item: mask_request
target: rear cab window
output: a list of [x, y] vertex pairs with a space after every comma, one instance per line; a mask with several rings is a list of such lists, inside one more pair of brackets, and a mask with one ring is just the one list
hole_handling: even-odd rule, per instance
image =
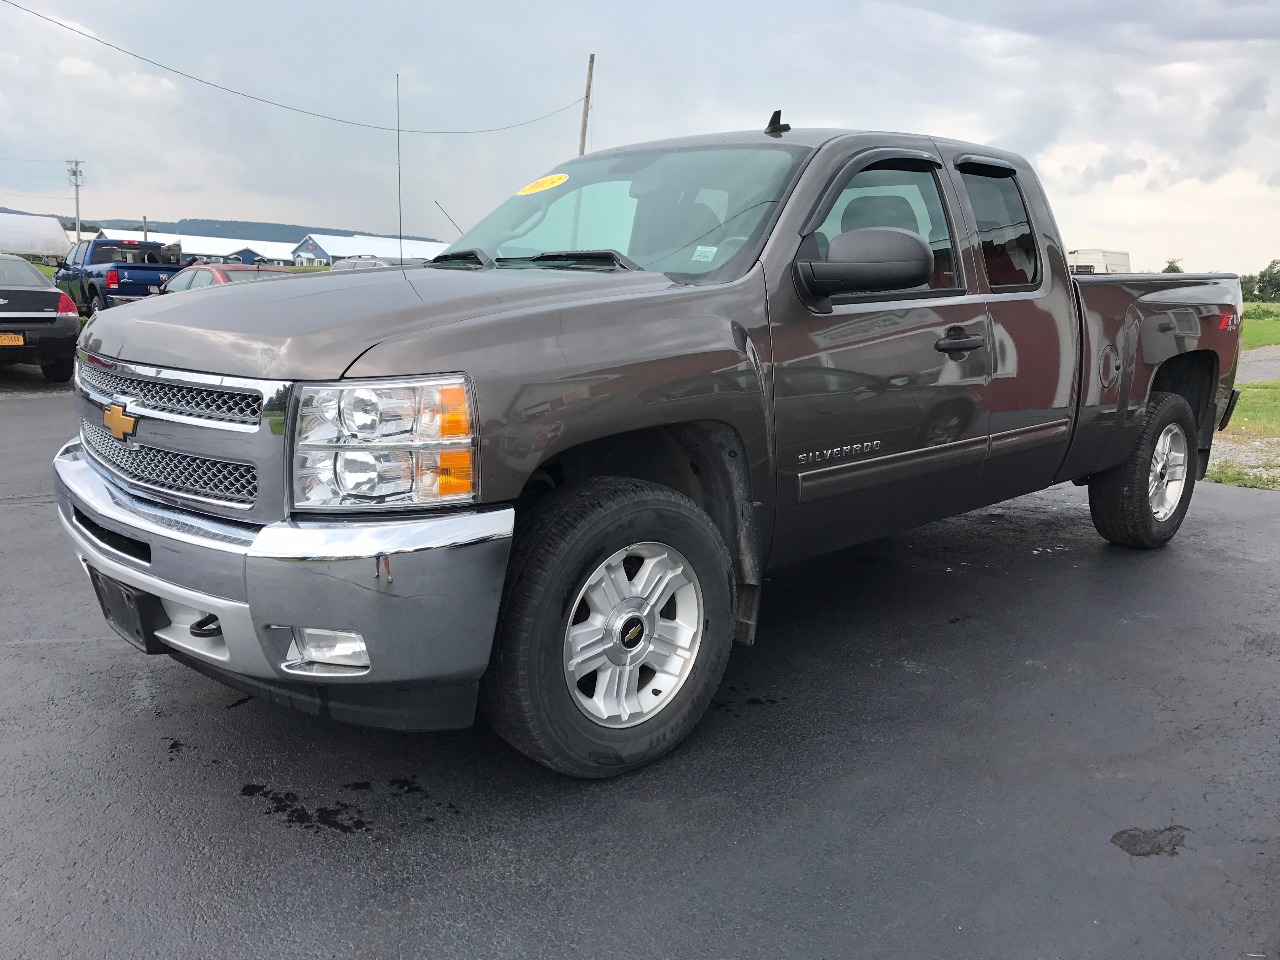
[[123, 263], [128, 264], [176, 264], [178, 260], [178, 248], [157, 245], [143, 246], [139, 245], [108, 243], [95, 243], [92, 248], [91, 264]]
[[1027, 207], [1017, 180], [1012, 171], [985, 170], [961, 169], [960, 176], [970, 201], [977, 227], [982, 255], [989, 283], [993, 291], [1030, 287], [1038, 284], [1040, 277], [1039, 255]]

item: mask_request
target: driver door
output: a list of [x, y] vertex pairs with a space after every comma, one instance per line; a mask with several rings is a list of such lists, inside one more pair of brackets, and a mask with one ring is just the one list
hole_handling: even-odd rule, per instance
[[[808, 302], [790, 281], [771, 291], [770, 310], [775, 362], [777, 473], [776, 562], [843, 547], [971, 509], [988, 444], [988, 394], [991, 372], [990, 323], [963, 240], [967, 233], [950, 183], [932, 153], [912, 148], [895, 157], [892, 151], [876, 150], [857, 153], [824, 194], [809, 221], [821, 224], [802, 239], [796, 259], [824, 259], [831, 239], [837, 234], [867, 227], [906, 228], [926, 238], [934, 253], [934, 273], [926, 284], [909, 290], [832, 297], [829, 304]], [[982, 345], [966, 351], [942, 351], [944, 337], [978, 338]]]

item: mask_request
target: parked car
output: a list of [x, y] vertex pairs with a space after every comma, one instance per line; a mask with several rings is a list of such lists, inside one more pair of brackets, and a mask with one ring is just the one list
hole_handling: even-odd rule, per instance
[[392, 266], [421, 266], [429, 261], [425, 258], [410, 257], [406, 258], [386, 257], [376, 257], [369, 255], [358, 255], [334, 261], [330, 268], [331, 271], [353, 270]]
[[146, 297], [182, 268], [180, 246], [143, 241], [94, 239], [78, 242], [64, 260], [59, 262], [54, 281], [76, 304], [81, 313], [88, 314]]
[[284, 269], [253, 265], [244, 265], [233, 263], [216, 264], [198, 263], [184, 268], [169, 278], [156, 292], [162, 294], [176, 293], [190, 289], [288, 276], [290, 272]]
[[[222, 296], [134, 304], [90, 320], [79, 343], [78, 436], [54, 460], [61, 522], [91, 576], [107, 620], [125, 639], [259, 697], [337, 719], [409, 730], [469, 725], [478, 703], [499, 735], [534, 759], [566, 774], [600, 778], [640, 767], [675, 747], [707, 711], [735, 642], [753, 643], [765, 570], [1068, 481], [1088, 486], [1092, 521], [1103, 538], [1128, 547], [1159, 548], [1178, 532], [1218, 430], [1231, 419], [1242, 303], [1238, 278], [1220, 273], [1071, 277], [1056, 223], [1036, 174], [1021, 156], [988, 147], [922, 136], [791, 129], [773, 120], [768, 129], [621, 147], [571, 160], [518, 192], [422, 270], [325, 273], [301, 282], [247, 284]], [[1116, 581], [1150, 574], [1151, 564], [1134, 563]]]
[[65, 382], [71, 379], [77, 338], [80, 328], [77, 311], [73, 302], [28, 261], [15, 255], [0, 254], [0, 364], [17, 363], [39, 363], [46, 381]]

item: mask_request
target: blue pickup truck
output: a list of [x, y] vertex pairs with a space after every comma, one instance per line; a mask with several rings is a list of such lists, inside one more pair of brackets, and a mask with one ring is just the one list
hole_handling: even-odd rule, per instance
[[54, 278], [55, 285], [70, 296], [81, 314], [89, 315], [121, 303], [137, 300], [152, 294], [172, 275], [183, 268], [181, 246], [134, 240], [91, 239], [76, 243], [64, 261], [59, 262]]

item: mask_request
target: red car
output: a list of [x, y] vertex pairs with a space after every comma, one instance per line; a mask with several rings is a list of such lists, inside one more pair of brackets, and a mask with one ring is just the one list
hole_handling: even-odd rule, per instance
[[212, 264], [196, 263], [171, 276], [157, 291], [162, 294], [173, 293], [207, 286], [265, 279], [288, 275], [289, 271], [283, 269], [246, 264]]

